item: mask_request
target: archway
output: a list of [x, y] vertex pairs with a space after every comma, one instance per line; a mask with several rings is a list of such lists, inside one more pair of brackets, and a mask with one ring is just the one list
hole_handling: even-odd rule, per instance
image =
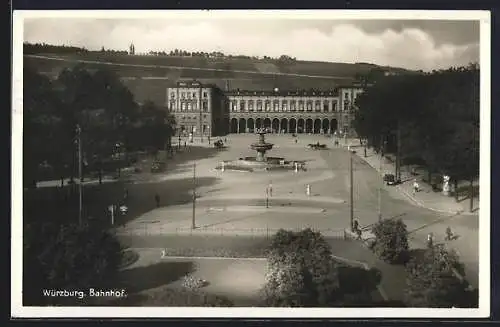
[[295, 133], [293, 134], [297, 133], [297, 123], [295, 118], [291, 118], [293, 119], [290, 119], [289, 126], [289, 132], [291, 133]]
[[245, 133], [246, 131], [245, 132], [246, 124], [246, 120], [244, 118], [240, 118], [239, 123], [239, 133]]
[[263, 127], [267, 130], [269, 128], [271, 128], [271, 120], [269, 118], [265, 118], [263, 122]]
[[321, 131], [321, 121], [320, 119], [316, 119], [314, 122], [314, 126], [313, 131], [314, 134], [319, 134]]
[[297, 127], [297, 131], [298, 133], [302, 133], [304, 132], [304, 128], [305, 122], [304, 124], [304, 119], [300, 118], [301, 119], [298, 119]]
[[255, 128], [258, 129], [262, 128], [262, 122], [261, 118], [257, 118], [255, 122]]
[[238, 120], [236, 118], [232, 118], [231, 120], [231, 124], [230, 131], [232, 133], [238, 133]]
[[272, 125], [273, 133], [279, 133], [280, 125], [279, 127], [280, 123], [279, 125], [279, 119], [275, 118], [274, 120], [273, 118]]
[[313, 120], [311, 119], [307, 119], [306, 122], [306, 133], [312, 133], [313, 131]]
[[254, 132], [254, 120], [253, 118], [249, 118], [247, 121], [247, 124], [248, 130], [251, 134], [252, 133]]
[[288, 133], [288, 122], [286, 118], [282, 118], [284, 119], [281, 119], [281, 123], [280, 125], [281, 131], [279, 132], [283, 131], [284, 133]]
[[327, 134], [325, 133], [330, 133], [330, 123], [328, 119], [323, 119], [322, 124], [322, 128], [324, 133]]
[[330, 125], [330, 129], [332, 134], [336, 131], [338, 130], [338, 123], [336, 119], [331, 119]]

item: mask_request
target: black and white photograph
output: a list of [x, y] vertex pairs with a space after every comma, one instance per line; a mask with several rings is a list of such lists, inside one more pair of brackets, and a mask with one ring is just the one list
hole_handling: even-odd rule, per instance
[[348, 11], [337, 10], [227, 11], [14, 11], [13, 18], [12, 201], [12, 317], [174, 317], [469, 318], [490, 316], [490, 13], [485, 11]]

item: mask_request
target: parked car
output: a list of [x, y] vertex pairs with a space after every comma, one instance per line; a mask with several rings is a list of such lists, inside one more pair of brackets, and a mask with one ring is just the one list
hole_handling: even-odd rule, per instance
[[383, 178], [384, 182], [386, 182], [386, 185], [396, 185], [397, 183], [397, 181], [395, 175], [391, 174], [385, 174]]
[[166, 167], [166, 162], [156, 161], [152, 163], [151, 168], [151, 173], [157, 173], [165, 171]]

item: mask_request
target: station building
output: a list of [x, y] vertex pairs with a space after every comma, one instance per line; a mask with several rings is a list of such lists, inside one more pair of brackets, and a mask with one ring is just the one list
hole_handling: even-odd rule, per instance
[[286, 91], [277, 89], [257, 91], [253, 90], [232, 90], [224, 92], [214, 85], [202, 84], [197, 81], [178, 82], [176, 87], [167, 89], [167, 108], [175, 117], [180, 131], [191, 133], [196, 136], [205, 135], [218, 136], [230, 133], [254, 133], [256, 129], [264, 128], [273, 133], [294, 133], [331, 134], [335, 132], [354, 136], [355, 132], [352, 126], [355, 109], [354, 103], [357, 97], [364, 90], [358, 85], [340, 86], [330, 90], [304, 90]]

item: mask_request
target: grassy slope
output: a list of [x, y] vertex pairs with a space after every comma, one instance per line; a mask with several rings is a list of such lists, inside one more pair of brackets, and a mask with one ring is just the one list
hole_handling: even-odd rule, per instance
[[[120, 76], [128, 78], [124, 81], [136, 97], [137, 101], [142, 102], [149, 99], [163, 105], [165, 98], [165, 88], [173, 86], [178, 79], [197, 79], [204, 83], [212, 83], [218, 85], [221, 89], [225, 89], [228, 80], [230, 89], [267, 90], [277, 87], [284, 89], [331, 89], [340, 84], [349, 84], [354, 81], [355, 73], [363, 73], [376, 66], [367, 64], [354, 64], [300, 61], [290, 64], [280, 64], [270, 61], [256, 61], [251, 59], [229, 58], [219, 59], [213, 58], [180, 57], [158, 56], [130, 56], [93, 53], [82, 55], [55, 55], [47, 54], [42, 56], [62, 58], [68, 61], [28, 57], [24, 58], [25, 63], [32, 65], [41, 72], [56, 76], [63, 68], [72, 67], [79, 61], [87, 61], [84, 65], [91, 70], [105, 67], [117, 72]], [[113, 63], [113, 65], [98, 63], [100, 62]]]

